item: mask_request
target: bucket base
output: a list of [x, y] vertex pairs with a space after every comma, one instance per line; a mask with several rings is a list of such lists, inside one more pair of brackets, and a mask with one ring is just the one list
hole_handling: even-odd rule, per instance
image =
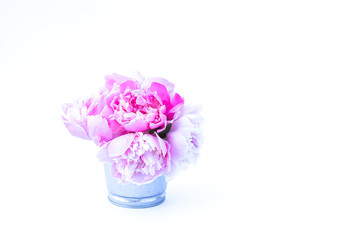
[[154, 196], [141, 198], [126, 197], [120, 196], [110, 193], [108, 195], [108, 200], [113, 204], [121, 207], [130, 208], [147, 208], [156, 206], [164, 202], [166, 195], [164, 191], [162, 194]]

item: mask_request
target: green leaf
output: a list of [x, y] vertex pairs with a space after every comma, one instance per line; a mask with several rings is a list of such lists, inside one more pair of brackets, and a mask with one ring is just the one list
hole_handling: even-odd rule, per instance
[[163, 139], [166, 139], [167, 133], [170, 131], [172, 124], [170, 123], [166, 126], [165, 130], [164, 130], [161, 132], [157, 134]]

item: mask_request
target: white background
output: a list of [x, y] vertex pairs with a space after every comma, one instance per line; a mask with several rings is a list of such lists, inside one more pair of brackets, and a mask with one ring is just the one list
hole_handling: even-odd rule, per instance
[[[350, 1], [137, 1], [20, 1], [0, 0], [0, 239], [186, 239], [353, 239], [353, 116], [352, 112], [353, 96], [353, 7]], [[76, 97], [89, 96], [104, 84], [104, 76], [113, 72], [127, 74], [139, 70], [144, 76], [161, 76], [175, 83], [177, 91], [184, 96], [187, 103], [203, 103], [205, 142], [198, 164], [180, 175], [168, 185], [166, 202], [155, 208], [140, 210], [123, 209], [110, 204], [107, 199], [103, 168], [95, 157], [97, 149], [94, 144], [71, 136], [61, 122], [61, 103], [72, 101]]]

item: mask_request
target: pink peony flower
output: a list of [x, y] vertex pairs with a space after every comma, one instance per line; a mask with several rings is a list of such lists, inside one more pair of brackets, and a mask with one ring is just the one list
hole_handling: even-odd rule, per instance
[[129, 132], [142, 132], [150, 130], [156, 130], [160, 131], [164, 130], [168, 122], [173, 119], [176, 112], [183, 106], [184, 102], [183, 98], [178, 94], [174, 92], [174, 85], [166, 80], [161, 78], [144, 78], [138, 74], [134, 79], [114, 74], [106, 77], [106, 84], [105, 89], [101, 93], [101, 98], [99, 106], [102, 108], [101, 116], [106, 118], [112, 128], [113, 132], [121, 132], [121, 127]]
[[186, 105], [176, 114], [175, 119], [172, 124], [171, 128], [167, 136], [167, 140], [171, 147], [171, 171], [166, 174], [167, 180], [172, 179], [180, 170], [184, 170], [191, 164], [195, 164], [197, 159], [199, 155], [199, 150], [203, 142], [203, 138], [201, 130], [201, 126], [203, 119], [199, 114], [201, 110], [201, 106], [197, 105]]
[[71, 134], [74, 136], [89, 140], [93, 140], [96, 144], [101, 146], [112, 138], [112, 131], [109, 126], [107, 121], [98, 114], [97, 102], [94, 98], [90, 98], [86, 100], [78, 100], [71, 104], [63, 104], [63, 112], [62, 118], [65, 125]]
[[199, 149], [202, 143], [201, 126], [202, 119], [199, 114], [200, 106], [193, 105], [185, 106], [183, 98], [174, 91], [174, 84], [162, 78], [145, 78], [138, 73], [131, 77], [127, 77], [115, 74], [106, 77], [106, 84], [97, 97], [76, 101], [72, 104], [64, 104], [62, 120], [69, 131], [73, 136], [94, 141], [101, 148], [97, 156], [103, 161], [111, 163], [112, 167], [112, 176], [118, 179], [119, 183], [128, 183], [143, 184], [151, 182], [158, 177], [164, 174], [168, 181], [175, 176], [179, 170], [185, 169], [191, 163], [195, 163], [199, 153]]
[[170, 144], [166, 141], [162, 139], [156, 134], [154, 135], [139, 132], [137, 133], [129, 133], [116, 138], [111, 141], [101, 148], [97, 155], [100, 160], [104, 162], [112, 162], [112, 176], [118, 179], [119, 182], [124, 184], [127, 183], [143, 184], [151, 182], [158, 177], [170, 171], [171, 162], [170, 153]]

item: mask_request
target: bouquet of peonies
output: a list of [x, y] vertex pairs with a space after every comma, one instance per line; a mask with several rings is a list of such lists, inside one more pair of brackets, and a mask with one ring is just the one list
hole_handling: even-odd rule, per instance
[[91, 140], [100, 147], [97, 156], [102, 162], [108, 162], [112, 164], [111, 175], [123, 184], [127, 183], [142, 184], [149, 183], [158, 177], [164, 174], [167, 180], [173, 178], [179, 170], [184, 169], [191, 163], [195, 163], [198, 156], [202, 139], [200, 126], [202, 121], [200, 114], [201, 107], [197, 105], [184, 105], [184, 99], [174, 91], [174, 84], [162, 78], [145, 78], [138, 73], [133, 77], [127, 77], [116, 74], [106, 76], [106, 83], [97, 96], [82, 100], [78, 100], [71, 104], [64, 104], [62, 118], [65, 125], [72, 135], [81, 138]]

